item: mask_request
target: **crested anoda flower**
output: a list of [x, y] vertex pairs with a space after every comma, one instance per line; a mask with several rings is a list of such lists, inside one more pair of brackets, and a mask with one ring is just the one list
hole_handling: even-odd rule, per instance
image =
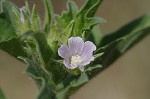
[[85, 66], [90, 63], [90, 62], [94, 60], [93, 54], [93, 50], [94, 51], [96, 50], [96, 46], [90, 41], [88, 41], [84, 42], [82, 38], [78, 37], [72, 37], [68, 39], [68, 46], [64, 44], [62, 45], [61, 46], [58, 50], [59, 57], [60, 55], [64, 60], [63, 62], [65, 66], [69, 69], [73, 69], [78, 68], [82, 71], [84, 70], [84, 66]]

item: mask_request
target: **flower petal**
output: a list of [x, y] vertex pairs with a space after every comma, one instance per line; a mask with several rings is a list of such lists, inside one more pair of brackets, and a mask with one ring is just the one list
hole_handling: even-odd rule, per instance
[[93, 51], [97, 50], [96, 49], [96, 46], [91, 42], [90, 41], [86, 41], [84, 45], [83, 51], [81, 55], [81, 56], [83, 60], [82, 65], [86, 65], [90, 63], [90, 61], [93, 61], [94, 59], [93, 55]]
[[58, 50], [58, 55], [65, 59], [67, 61], [69, 61], [70, 51], [68, 47], [69, 46], [67, 46], [64, 44], [62, 45], [61, 46]]
[[63, 62], [65, 66], [69, 69], [75, 69], [76, 67], [75, 66], [71, 66], [65, 59]]
[[90, 59], [89, 57], [89, 60], [83, 61], [80, 65], [80, 67], [82, 67], [86, 65], [90, 64], [90, 62], [94, 60], [94, 59], [93, 55]]
[[74, 55], [81, 55], [82, 51], [83, 51], [84, 43], [83, 39], [79, 37], [72, 37], [68, 39], [68, 45], [71, 52], [70, 54], [73, 56]]

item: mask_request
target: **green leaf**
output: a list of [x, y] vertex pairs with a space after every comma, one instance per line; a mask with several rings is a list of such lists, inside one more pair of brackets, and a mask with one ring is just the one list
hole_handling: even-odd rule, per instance
[[43, 66], [48, 69], [48, 65], [52, 54], [52, 51], [49, 46], [46, 40], [46, 37], [44, 33], [34, 33], [33, 38], [35, 41], [36, 46], [37, 54], [39, 54], [40, 57], [39, 57]]
[[6, 98], [1, 89], [0, 87], [0, 99], [6, 99]]
[[61, 14], [61, 16], [56, 16], [57, 23], [59, 24], [62, 30], [64, 30], [71, 22], [72, 21], [74, 20], [77, 14], [78, 8], [74, 1], [72, 0], [68, 0], [67, 5], [67, 11], [63, 11]]
[[0, 18], [0, 43], [6, 41], [7, 41], [15, 37], [17, 37], [16, 33], [15, 35], [15, 30], [14, 29], [11, 25], [11, 24], [4, 20], [5, 19]]
[[[145, 15], [129, 23], [121, 28], [117, 31], [113, 33], [111, 33], [108, 35], [104, 36], [100, 44], [100, 46], [104, 46], [112, 42], [113, 41], [114, 41], [120, 38], [127, 37], [128, 35], [128, 37], [132, 35], [136, 35], [134, 36], [137, 37], [137, 38], [141, 36], [137, 35], [138, 34], [145, 34], [146, 36], [147, 32], [144, 30], [149, 30], [150, 24], [150, 14], [146, 14], [148, 15]], [[138, 33], [140, 32], [144, 31], [143, 32], [145, 33]]]
[[[76, 5], [72, 0], [68, 0], [67, 7], [68, 10], [62, 13], [61, 16], [56, 16], [57, 24], [61, 26], [59, 27], [63, 30], [62, 31], [67, 27], [69, 26], [67, 25], [71, 23], [71, 21], [74, 21], [75, 23], [73, 31], [73, 36], [81, 36], [84, 30], [88, 30], [87, 29], [91, 31], [93, 27], [94, 26], [102, 22], [105, 22], [105, 20], [101, 18], [97, 17], [92, 17], [96, 14], [95, 13], [103, 0], [87, 0], [86, 4], [79, 10], [81, 11], [78, 11], [78, 9]], [[88, 32], [87, 33], [86, 35], [88, 35], [88, 37], [91, 32]]]
[[51, 61], [49, 64], [49, 71], [51, 72], [52, 76], [52, 80], [53, 80], [55, 84], [59, 84], [61, 82], [68, 76], [69, 76], [69, 73], [67, 73], [66, 69], [63, 64], [58, 63], [54, 62]]
[[13, 38], [7, 41], [3, 42], [0, 43], [0, 50], [1, 48], [4, 52], [5, 51], [16, 58], [19, 56], [25, 56], [23, 57], [27, 56], [23, 48], [23, 42], [20, 41], [19, 38]]
[[23, 35], [22, 39], [25, 43], [25, 45], [24, 50], [25, 48], [27, 55], [28, 53], [28, 58], [32, 58], [31, 59], [35, 61], [33, 62], [40, 63], [38, 64], [45, 68], [48, 69], [48, 66], [51, 59], [52, 53], [53, 55], [52, 51], [47, 42], [45, 34], [40, 32], [36, 32], [30, 31], [31, 32], [27, 32]]
[[59, 33], [57, 24], [56, 23], [50, 33], [48, 33], [46, 38], [49, 46], [50, 46], [54, 54], [55, 54], [57, 50], [55, 49], [58, 49], [58, 42], [60, 38], [60, 33]]
[[[111, 64], [123, 54], [130, 48], [141, 40], [147, 35], [150, 33], [150, 14], [143, 16], [137, 19], [126, 25], [117, 31], [113, 33], [103, 37], [103, 38], [100, 45], [100, 50], [98, 49], [99, 50], [95, 53], [99, 53], [104, 52], [104, 54], [99, 58], [94, 61], [93, 64], [102, 64], [103, 68], [105, 68], [109, 66]], [[94, 71], [92, 71], [94, 74], [90, 76], [92, 77], [96, 74], [100, 72], [100, 68], [98, 71], [98, 69]]]
[[77, 90], [89, 80], [87, 75], [85, 74], [87, 73], [81, 73], [79, 76], [75, 77], [70, 77], [70, 79], [65, 80], [65, 81], [56, 87], [57, 88], [61, 90], [59, 91], [58, 91], [57, 95], [57, 99], [69, 99], [69, 96], [75, 92]]
[[82, 16], [86, 16], [87, 18], [92, 17], [94, 16], [98, 8], [101, 4], [103, 1], [104, 0], [87, 0], [85, 4], [80, 10], [79, 14]]
[[5, 17], [6, 17], [4, 12], [1, 12], [0, 14], [0, 18], [4, 19], [5, 21]]
[[86, 40], [89, 40], [93, 42], [96, 46], [99, 46], [100, 44], [100, 42], [102, 38], [102, 33], [101, 33], [99, 25], [98, 25], [94, 27], [92, 31], [86, 31], [88, 32], [92, 32], [90, 33], [86, 33], [84, 34], [88, 34], [90, 35], [83, 37], [85, 38], [89, 38]]
[[12, 14], [13, 10], [19, 11], [18, 7], [16, 6], [12, 3], [7, 0], [3, 0], [1, 1], [2, 5], [2, 9], [3, 13], [5, 13], [7, 21], [9, 21], [11, 24], [12, 18], [13, 16], [14, 18], [14, 16], [13, 12]]
[[33, 80], [35, 80], [36, 83], [40, 91], [39, 90], [39, 94], [37, 98], [38, 99], [56, 99], [54, 91], [55, 86], [49, 75], [47, 74], [45, 69], [40, 66], [36, 63], [35, 64], [32, 60], [25, 58], [20, 58], [23, 59], [27, 64], [27, 68], [25, 72], [26, 74], [30, 76]]
[[6, 14], [5, 13], [1, 13], [0, 16], [0, 50], [1, 48], [4, 52], [5, 51], [16, 58], [19, 56], [26, 56], [26, 52], [25, 54], [23, 47], [21, 46], [23, 46], [23, 42], [21, 41], [20, 40], [16, 34], [14, 29], [13, 27], [9, 22], [6, 17]]
[[101, 18], [97, 17], [93, 17], [95, 14], [98, 8], [102, 2], [104, 0], [87, 0], [87, 1], [83, 7], [82, 7], [77, 15], [75, 20], [76, 20], [75, 24], [74, 35], [76, 36], [80, 36], [82, 34], [83, 30], [88, 29], [92, 30], [93, 26], [94, 26], [100, 23], [105, 22], [105, 20]]
[[50, 32], [51, 24], [53, 20], [53, 9], [52, 5], [51, 0], [44, 0], [45, 8], [45, 18], [44, 29], [46, 33], [49, 33]]

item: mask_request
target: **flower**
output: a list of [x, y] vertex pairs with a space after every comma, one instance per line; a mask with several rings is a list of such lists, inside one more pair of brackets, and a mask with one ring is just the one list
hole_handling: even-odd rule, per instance
[[96, 50], [96, 46], [90, 41], [88, 41], [84, 42], [82, 38], [78, 37], [72, 37], [68, 39], [68, 47], [66, 44], [62, 44], [60, 48], [58, 50], [58, 55], [62, 57], [64, 59], [63, 62], [65, 66], [69, 69], [73, 69], [78, 68], [82, 71], [84, 71], [84, 66], [88, 65], [90, 62], [94, 60], [93, 54], [93, 50], [94, 51]]

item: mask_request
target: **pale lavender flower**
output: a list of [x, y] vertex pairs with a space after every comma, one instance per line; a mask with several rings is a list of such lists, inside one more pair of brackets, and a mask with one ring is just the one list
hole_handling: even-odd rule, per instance
[[84, 71], [84, 66], [88, 65], [90, 62], [94, 60], [93, 54], [93, 50], [94, 51], [96, 50], [96, 46], [90, 41], [88, 41], [84, 42], [82, 38], [78, 37], [72, 37], [68, 39], [68, 46], [64, 44], [62, 45], [61, 46], [58, 50], [58, 52], [59, 56], [60, 56], [64, 59], [63, 62], [65, 66], [69, 69], [73, 69], [78, 68], [82, 71]]

